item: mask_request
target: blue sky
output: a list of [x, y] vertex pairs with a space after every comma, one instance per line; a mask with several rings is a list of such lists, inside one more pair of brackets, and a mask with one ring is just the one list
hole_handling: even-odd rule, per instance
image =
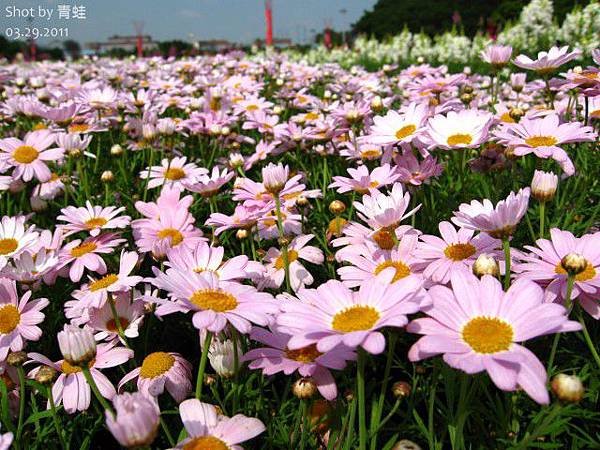
[[[27, 0], [1, 0], [0, 24], [2, 33], [9, 27], [69, 27], [69, 37], [83, 43], [105, 39], [112, 34], [128, 35], [134, 34], [132, 20], [141, 20], [145, 21], [144, 32], [158, 40], [175, 39], [190, 40], [190, 33], [194, 33], [195, 39], [205, 40], [219, 38], [246, 43], [264, 35], [264, 0], [39, 0], [35, 2]], [[296, 42], [309, 39], [314, 33], [322, 30], [327, 20], [334, 29], [346, 29], [361, 16], [364, 10], [371, 9], [376, 0], [273, 0], [274, 36], [290, 38]], [[7, 18], [6, 6], [20, 8], [39, 7], [55, 9], [50, 21], [36, 18], [30, 26], [25, 18]], [[57, 5], [86, 5], [86, 20], [58, 20]], [[54, 39], [39, 39], [46, 44]]]

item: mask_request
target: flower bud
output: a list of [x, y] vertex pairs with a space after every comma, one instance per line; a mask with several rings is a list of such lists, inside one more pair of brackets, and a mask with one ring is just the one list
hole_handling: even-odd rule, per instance
[[[218, 375], [224, 378], [229, 378], [235, 374], [235, 358], [234, 345], [232, 340], [228, 339], [221, 341], [217, 339], [213, 339], [211, 343], [208, 355], [208, 358], [212, 367]], [[238, 355], [241, 355], [242, 351], [238, 343]]]
[[549, 201], [553, 199], [557, 190], [558, 176], [552, 172], [547, 172], [536, 170], [531, 183], [531, 195], [537, 200], [541, 202]]
[[120, 156], [123, 152], [123, 148], [118, 144], [116, 144], [112, 146], [110, 150], [111, 155], [116, 156]]
[[346, 206], [345, 205], [342, 201], [338, 200], [333, 200], [329, 205], [329, 210], [332, 214], [336, 215], [340, 215], [346, 210]]
[[509, 116], [516, 122], [520, 122], [518, 121], [524, 116], [525, 112], [523, 109], [515, 107], [516, 108], [511, 108], [509, 112]]
[[492, 256], [485, 254], [481, 254], [476, 260], [473, 265], [472, 269], [474, 274], [479, 278], [483, 277], [485, 275], [490, 275], [496, 278], [499, 274], [499, 266], [497, 261]]
[[109, 170], [105, 170], [101, 175], [101, 181], [105, 183], [109, 183], [109, 182], [113, 181], [114, 177], [113, 172]]
[[473, 95], [469, 93], [463, 93], [460, 97], [461, 102], [465, 105], [469, 105], [472, 101], [473, 99]]
[[50, 385], [54, 380], [56, 376], [56, 371], [53, 367], [47, 366], [41, 366], [37, 372], [35, 376], [35, 380], [39, 383], [45, 385]]
[[383, 104], [382, 98], [380, 96], [376, 96], [371, 100], [370, 105], [371, 109], [375, 112], [379, 112], [383, 110], [384, 105]]
[[403, 439], [395, 444], [395, 446], [391, 449], [394, 450], [421, 450], [421, 447], [417, 444], [407, 439]]
[[278, 243], [280, 247], [287, 247], [291, 243], [291, 239], [285, 236], [281, 236], [283, 237], [278, 238]]
[[581, 273], [586, 269], [587, 265], [587, 261], [581, 254], [575, 253], [570, 253], [561, 258], [561, 265], [567, 273], [569, 275], [573, 276], [577, 275]]
[[57, 336], [59, 347], [64, 359], [70, 364], [76, 366], [81, 366], [85, 365], [94, 359], [96, 355], [96, 342], [92, 333], [89, 329], [65, 324], [63, 331], [59, 332]]
[[309, 201], [305, 196], [301, 195], [297, 197], [296, 201], [296, 205], [302, 207], [308, 206], [309, 202]]
[[12, 352], [8, 354], [6, 361], [9, 365], [15, 367], [19, 367], [23, 365], [27, 359], [27, 355], [26, 352], [22, 351], [18, 351], [16, 352]]
[[404, 381], [397, 381], [399, 382], [395, 382], [392, 386], [392, 393], [395, 398], [402, 398], [406, 397], [410, 395], [412, 389], [410, 384]]
[[156, 436], [160, 419], [160, 411], [154, 399], [140, 392], [124, 393], [120, 395], [116, 395], [113, 400], [116, 415], [114, 418], [111, 412], [106, 411], [106, 424], [113, 437], [118, 441], [120, 445], [126, 448], [143, 447], [150, 447]]
[[582, 399], [584, 392], [584, 387], [579, 377], [563, 374], [556, 374], [551, 383], [551, 387], [553, 392], [559, 400], [569, 403], [577, 403]]
[[292, 391], [295, 396], [300, 399], [307, 399], [311, 398], [316, 394], [317, 388], [315, 382], [310, 378], [300, 378], [293, 384]]
[[249, 235], [249, 234], [248, 230], [244, 229], [238, 229], [236, 233], [236, 237], [238, 240], [242, 240], [247, 238]]
[[269, 163], [270, 164], [262, 169], [262, 177], [265, 188], [268, 192], [274, 195], [279, 194], [285, 185], [288, 179], [289, 173], [289, 168], [281, 164], [277, 164]]

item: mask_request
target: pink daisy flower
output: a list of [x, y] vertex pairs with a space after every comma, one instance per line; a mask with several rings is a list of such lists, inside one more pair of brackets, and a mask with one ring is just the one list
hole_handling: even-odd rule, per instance
[[488, 45], [485, 49], [481, 51], [480, 56], [482, 60], [493, 66], [497, 67], [501, 67], [505, 66], [509, 62], [512, 55], [512, 46], [494, 45]]
[[[40, 353], [29, 353], [28, 357], [32, 360], [55, 369], [59, 374], [52, 388], [52, 396], [56, 405], [63, 404], [66, 412], [70, 414], [80, 411], [84, 411], [89, 408], [91, 399], [91, 390], [80, 367], [72, 365], [64, 360], [53, 362]], [[116, 347], [116, 340], [111, 343], [101, 344], [96, 347], [96, 356], [89, 364], [90, 373], [102, 396], [110, 400], [116, 393], [114, 386], [100, 370], [119, 366], [133, 357], [133, 351], [123, 347]], [[28, 373], [29, 378], [34, 378], [39, 367]]]
[[361, 346], [370, 353], [379, 354], [385, 350], [385, 338], [379, 329], [390, 326], [403, 327], [408, 321], [406, 315], [420, 310], [422, 282], [418, 277], [406, 277], [390, 285], [392, 274], [387, 270], [371, 283], [363, 283], [358, 291], [352, 291], [342, 283], [336, 280], [330, 280], [315, 289], [302, 289], [296, 294], [301, 301], [293, 300], [281, 302], [281, 312], [276, 319], [280, 330], [292, 336], [287, 345], [292, 351], [315, 344], [318, 351], [327, 352], [341, 344], [351, 349]]
[[[144, 316], [144, 301], [140, 299], [131, 301], [129, 293], [117, 293], [114, 297], [114, 306], [117, 314], [116, 315], [124, 335], [128, 338], [135, 338], [139, 336], [139, 328], [142, 323]], [[107, 302], [100, 309], [93, 308], [88, 311], [89, 319], [86, 323], [95, 333], [94, 337], [98, 341], [104, 340], [108, 341], [119, 338], [117, 323], [113, 314], [111, 306]]]
[[217, 227], [215, 229], [215, 235], [218, 235], [229, 229], [251, 229], [257, 222], [259, 218], [263, 215], [264, 211], [254, 208], [249, 208], [242, 205], [237, 205], [232, 216], [228, 216], [222, 213], [212, 213], [206, 223], [206, 225]]
[[449, 282], [452, 274], [456, 271], [466, 270], [470, 271], [473, 264], [479, 255], [494, 253], [502, 243], [485, 233], [474, 236], [475, 230], [464, 228], [456, 229], [450, 222], [444, 221], [439, 224], [440, 237], [429, 235], [420, 235], [420, 242], [414, 255], [425, 261], [427, 265], [423, 271], [423, 275], [435, 282], [445, 284]]
[[514, 64], [518, 67], [535, 71], [541, 75], [549, 75], [556, 71], [560, 66], [576, 58], [581, 55], [581, 51], [577, 49], [571, 52], [568, 51], [568, 46], [561, 47], [561, 48], [554, 46], [547, 52], [543, 51], [538, 53], [536, 61], [525, 55], [519, 55], [514, 60]]
[[553, 228], [550, 232], [550, 239], [540, 239], [536, 241], [536, 246], [524, 246], [531, 253], [519, 253], [518, 259], [522, 261], [516, 264], [514, 270], [519, 274], [517, 278], [523, 278], [534, 281], [545, 287], [548, 298], [553, 301], [566, 299], [567, 273], [562, 264], [562, 258], [571, 253], [582, 255], [586, 262], [585, 270], [575, 276], [571, 299], [577, 298], [582, 294], [593, 296], [600, 293], [600, 232], [589, 234], [576, 238], [571, 232]]
[[137, 219], [132, 222], [132, 228], [136, 245], [141, 253], [150, 252], [154, 258], [159, 259], [165, 257], [169, 250], [178, 247], [185, 247], [191, 249], [195, 248], [200, 241], [205, 240], [202, 231], [194, 226], [195, 218], [185, 209], [179, 209], [175, 210], [165, 211], [158, 218], [148, 219]]
[[221, 188], [235, 176], [235, 172], [230, 171], [226, 168], [221, 172], [217, 166], [214, 166], [211, 175], [206, 175], [200, 176], [192, 182], [187, 181], [183, 184], [189, 191], [198, 193], [205, 197], [210, 197], [217, 194]]
[[439, 148], [447, 150], [453, 149], [476, 148], [480, 146], [488, 137], [488, 131], [493, 121], [493, 114], [475, 109], [466, 109], [458, 112], [450, 111], [445, 115], [439, 114], [429, 119], [427, 131], [422, 140], [430, 149]]
[[303, 377], [312, 377], [321, 395], [328, 400], [334, 400], [337, 396], [337, 386], [329, 369], [342, 370], [346, 365], [347, 361], [354, 361], [357, 353], [343, 346], [339, 346], [328, 352], [324, 353], [318, 351], [315, 344], [295, 350], [291, 350], [286, 346], [291, 336], [287, 334], [273, 330], [269, 331], [259, 328], [254, 328], [250, 335], [251, 339], [268, 346], [251, 350], [242, 357], [242, 361], [250, 361], [249, 369], [262, 369], [263, 374], [269, 376], [281, 372], [288, 376], [297, 371]]
[[522, 156], [532, 153], [543, 159], [551, 158], [557, 161], [567, 175], [573, 175], [575, 168], [566, 151], [558, 145], [579, 142], [586, 142], [595, 141], [597, 136], [591, 126], [583, 126], [577, 122], [570, 122], [561, 124], [558, 115], [553, 113], [538, 119], [531, 119], [523, 118], [518, 124], [508, 125], [495, 132], [495, 136], [505, 145], [513, 146], [515, 155]]
[[168, 292], [175, 301], [164, 302], [156, 311], [158, 315], [168, 314], [174, 312], [181, 312], [194, 311], [192, 321], [195, 327], [200, 330], [205, 329], [214, 333], [221, 332], [225, 327], [229, 323], [243, 334], [249, 333], [251, 328], [251, 322], [263, 326], [268, 325], [271, 321], [271, 315], [278, 312], [278, 308], [270, 294], [257, 291], [254, 287], [233, 282], [225, 281], [220, 281], [216, 274], [209, 272], [197, 274], [189, 271], [182, 272], [172, 268], [163, 273], [154, 268], [155, 278], [151, 281], [155, 286]]
[[344, 193], [352, 191], [362, 194], [375, 191], [384, 186], [391, 184], [399, 178], [399, 175], [391, 168], [389, 164], [385, 164], [375, 168], [370, 173], [368, 168], [363, 165], [356, 168], [348, 168], [347, 171], [351, 176], [351, 178], [339, 176], [333, 176], [334, 182], [329, 185], [329, 188], [337, 188], [337, 193]]
[[113, 206], [108, 207], [94, 206], [88, 200], [85, 207], [79, 207], [69, 206], [61, 210], [61, 214], [56, 219], [67, 223], [60, 226], [67, 232], [63, 235], [66, 237], [80, 231], [88, 232], [92, 236], [98, 236], [102, 230], [106, 230], [118, 228], [126, 228], [130, 222], [130, 216], [119, 216], [125, 209], [125, 207], [118, 208]]
[[165, 266], [173, 268], [181, 272], [191, 271], [197, 273], [210, 272], [216, 274], [220, 280], [237, 280], [247, 278], [248, 274], [246, 270], [249, 261], [248, 257], [244, 255], [240, 255], [224, 261], [224, 247], [211, 247], [205, 242], [199, 242], [195, 249], [191, 250], [185, 247], [177, 247], [171, 250], [167, 254], [168, 261], [165, 261]]
[[100, 254], [111, 254], [115, 248], [126, 241], [125, 239], [119, 239], [117, 233], [108, 233], [98, 236], [89, 238], [83, 241], [78, 239], [70, 242], [61, 249], [59, 255], [59, 263], [58, 268], [67, 269], [71, 281], [76, 282], [80, 280], [85, 269], [103, 275], [108, 271], [105, 263]]
[[458, 226], [473, 230], [478, 230], [486, 233], [495, 238], [506, 238], [512, 235], [518, 224], [527, 211], [530, 194], [530, 188], [529, 187], [518, 190], [520, 191], [516, 194], [512, 191], [505, 200], [499, 201], [495, 207], [488, 198], [482, 201], [474, 200], [469, 204], [464, 203], [459, 206], [459, 210], [454, 212], [453, 223]]
[[340, 267], [337, 271], [344, 284], [350, 288], [359, 286], [366, 282], [374, 282], [380, 273], [388, 270], [392, 275], [391, 283], [394, 283], [406, 277], [413, 276], [422, 271], [423, 261], [414, 255], [418, 239], [417, 234], [405, 234], [394, 248], [390, 250], [382, 250], [371, 243], [364, 245], [352, 246], [340, 255], [338, 259], [351, 265]]
[[5, 153], [0, 153], [0, 165], [4, 162], [16, 169], [12, 174], [13, 179], [21, 179], [26, 182], [35, 177], [40, 182], [45, 182], [51, 179], [51, 172], [46, 163], [49, 161], [58, 161], [62, 159], [64, 153], [62, 149], [55, 148], [47, 149], [55, 143], [55, 137], [53, 133], [47, 130], [40, 130], [27, 133], [22, 141], [16, 138], [10, 138], [0, 139], [0, 151]]
[[373, 229], [387, 229], [391, 231], [400, 226], [400, 222], [414, 214], [420, 207], [420, 205], [408, 212], [406, 212], [410, 204], [410, 195], [408, 192], [404, 193], [401, 183], [394, 183], [391, 192], [387, 194], [375, 192], [371, 195], [364, 195], [361, 202], [354, 202], [354, 206], [358, 213], [359, 218], [366, 223]]
[[141, 366], [126, 374], [119, 383], [118, 388], [119, 392], [122, 392], [123, 386], [130, 381], [137, 378], [137, 387], [140, 392], [150, 396], [157, 397], [163, 393], [165, 389], [175, 400], [178, 403], [182, 402], [192, 390], [191, 375], [192, 365], [177, 353], [158, 352], [154, 352], [145, 357]]
[[[315, 281], [309, 271], [301, 264], [299, 260], [304, 260], [314, 264], [321, 264], [325, 261], [323, 253], [319, 248], [306, 245], [315, 235], [309, 234], [295, 237], [288, 246], [288, 256], [290, 280], [291, 287], [296, 292]], [[284, 281], [285, 275], [285, 266], [282, 253], [278, 248], [270, 247], [265, 256], [266, 264], [265, 283], [273, 287], [280, 287]]]
[[6, 278], [0, 278], [0, 361], [5, 361], [9, 351], [15, 352], [23, 350], [25, 346], [26, 341], [38, 341], [42, 335], [42, 331], [37, 325], [43, 322], [45, 315], [41, 312], [49, 303], [48, 299], [42, 298], [31, 300], [32, 292], [28, 291], [19, 299], [15, 282]]
[[188, 436], [177, 445], [177, 449], [199, 449], [206, 448], [217, 449], [244, 450], [239, 444], [249, 440], [264, 432], [266, 428], [260, 420], [239, 414], [230, 418], [218, 414], [215, 407], [196, 399], [188, 399], [181, 403], [179, 407], [180, 416]]
[[155, 202], [148, 202], [136, 201], [135, 206], [136, 210], [145, 217], [151, 219], [159, 219], [163, 215], [173, 215], [176, 211], [181, 210], [188, 211], [193, 202], [193, 198], [190, 194], [180, 198], [182, 189], [176, 186], [172, 187], [167, 185], [162, 188], [160, 195]]
[[448, 365], [470, 374], [486, 371], [496, 386], [505, 391], [513, 391], [520, 387], [537, 402], [543, 404], [549, 403], [549, 396], [546, 387], [547, 378], [545, 368], [533, 353], [518, 343], [543, 335], [578, 330], [582, 327], [576, 322], [569, 321], [566, 310], [560, 305], [544, 302], [542, 289], [533, 282], [526, 280], [516, 281], [505, 293], [498, 279], [486, 275], [480, 280], [468, 272], [455, 272], [451, 278], [452, 289], [442, 286], [435, 286], [428, 290], [434, 305], [425, 312], [430, 317], [413, 320], [407, 327], [408, 331], [424, 335], [411, 348], [408, 356], [411, 361], [417, 361], [441, 354]]
[[369, 134], [360, 139], [374, 144], [386, 145], [400, 143], [410, 143], [414, 138], [419, 136], [424, 130], [424, 126], [428, 116], [428, 105], [425, 103], [420, 103], [411, 102], [403, 112], [399, 113], [393, 110], [388, 111], [385, 116], [375, 116], [373, 119], [374, 124], [370, 127]]
[[10, 258], [17, 256], [26, 250], [33, 249], [40, 234], [35, 231], [35, 226], [25, 227], [26, 217], [15, 217], [3, 216], [0, 222], [0, 270], [5, 266]]
[[126, 252], [123, 250], [120, 257], [119, 273], [109, 273], [101, 278], [96, 280], [92, 280], [79, 291], [74, 292], [73, 296], [85, 304], [87, 307], [100, 308], [105, 304], [109, 296], [119, 292], [128, 291], [138, 283], [142, 281], [142, 277], [130, 275], [138, 261], [138, 256], [136, 252]]
[[191, 183], [195, 182], [197, 178], [208, 173], [207, 169], [199, 167], [193, 163], [186, 163], [187, 157], [175, 157], [172, 159], [163, 159], [160, 166], [153, 166], [142, 170], [139, 174], [140, 178], [145, 179], [149, 179], [148, 184], [148, 190], [166, 184], [171, 186], [184, 187], [186, 183]]
[[436, 159], [430, 155], [419, 161], [412, 151], [408, 150], [401, 155], [397, 156], [394, 160], [396, 164], [395, 170], [398, 175], [398, 181], [405, 184], [410, 184], [418, 186], [424, 183], [428, 183], [430, 179], [438, 176], [442, 173], [443, 169], [442, 165], [438, 163]]

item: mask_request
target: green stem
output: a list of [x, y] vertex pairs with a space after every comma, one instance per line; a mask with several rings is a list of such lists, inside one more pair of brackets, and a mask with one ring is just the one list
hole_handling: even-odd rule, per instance
[[195, 394], [195, 398], [199, 399], [201, 398], [203, 382], [204, 375], [208, 358], [208, 354], [212, 338], [212, 333], [208, 331], [207, 332], [206, 336], [202, 350], [199, 369], [197, 377]]
[[364, 374], [365, 360], [365, 355], [364, 350], [360, 349], [358, 350], [357, 373], [357, 391], [358, 405], [359, 427], [359, 450], [366, 450], [367, 446], [367, 436], [368, 438], [366, 423], [366, 407], [365, 384]]
[[544, 238], [544, 231], [545, 213], [545, 203], [543, 200], [540, 204], [540, 239]]
[[68, 448], [62, 431], [62, 427], [57, 413], [56, 406], [54, 401], [51, 387], [47, 387], [47, 394], [51, 412], [55, 429], [60, 441], [61, 447], [65, 450]]
[[561, 406], [560, 402], [555, 402], [550, 412], [542, 422], [531, 434], [527, 434], [524, 438], [519, 444], [516, 448], [516, 450], [525, 449], [529, 447], [529, 443], [533, 441], [543, 434], [545, 429], [549, 426], [561, 410]]
[[505, 270], [504, 287], [507, 291], [510, 286], [510, 279], [511, 271], [510, 273], [511, 266], [511, 262], [510, 243], [508, 238], [503, 238], [502, 243], [503, 241], [503, 246], [505, 261]]
[[[573, 275], [569, 275], [567, 279], [567, 286], [565, 300], [565, 304], [569, 315], [572, 307], [571, 296], [575, 278]], [[547, 372], [549, 373], [553, 366], [559, 341], [560, 339], [561, 333], [556, 333], [554, 337], [553, 343], [547, 367]]]
[[[281, 252], [284, 264], [286, 291], [291, 294], [290, 278], [289, 271], [289, 262], [288, 245], [282, 245]], [[279, 237], [283, 239], [284, 235], [283, 223], [281, 211], [281, 204], [280, 199], [277, 194], [275, 197], [276, 210], [277, 218], [277, 225], [279, 233]]]
[[160, 418], [160, 424], [163, 430], [164, 431], [170, 446], [175, 448], [176, 443], [167, 425], [162, 416]]
[[582, 331], [587, 345], [599, 369], [600, 367], [600, 356], [597, 351], [595, 347], [594, 343], [590, 336], [586, 326], [582, 312], [582, 309], [579, 305], [578, 310], [578, 320], [582, 327]]
[[17, 425], [16, 441], [19, 442], [22, 434], [23, 428], [24, 417], [25, 409], [25, 391], [26, 387], [24, 371], [22, 366], [17, 367], [19, 383], [20, 397], [19, 404], [18, 427]]
[[82, 367], [82, 371], [87, 382], [97, 399], [104, 409], [104, 410], [108, 411], [115, 417], [115, 413], [111, 406], [110, 406], [105, 398], [101, 395], [97, 386], [90, 372], [89, 367], [86, 365]]
[[127, 340], [124, 334], [124, 331], [121, 324], [120, 318], [116, 309], [115, 301], [113, 297], [109, 294], [108, 302], [110, 306], [113, 318], [119, 336], [122, 341], [127, 348], [131, 348], [130, 347]]
[[377, 433], [374, 431], [381, 426], [380, 423], [381, 416], [383, 411], [385, 396], [387, 392], [388, 381], [392, 366], [395, 346], [398, 335], [393, 332], [389, 335], [388, 349], [381, 390], [376, 409], [372, 414], [372, 420], [370, 426], [370, 433], [371, 437], [370, 450], [376, 450], [377, 446]]

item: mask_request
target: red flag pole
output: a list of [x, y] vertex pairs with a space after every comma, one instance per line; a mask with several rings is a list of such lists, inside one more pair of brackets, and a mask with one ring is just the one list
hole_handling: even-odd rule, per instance
[[265, 42], [266, 46], [272, 46], [273, 42], [273, 38], [272, 15], [272, 9], [271, 0], [265, 0], [265, 11], [266, 27], [266, 31]]

